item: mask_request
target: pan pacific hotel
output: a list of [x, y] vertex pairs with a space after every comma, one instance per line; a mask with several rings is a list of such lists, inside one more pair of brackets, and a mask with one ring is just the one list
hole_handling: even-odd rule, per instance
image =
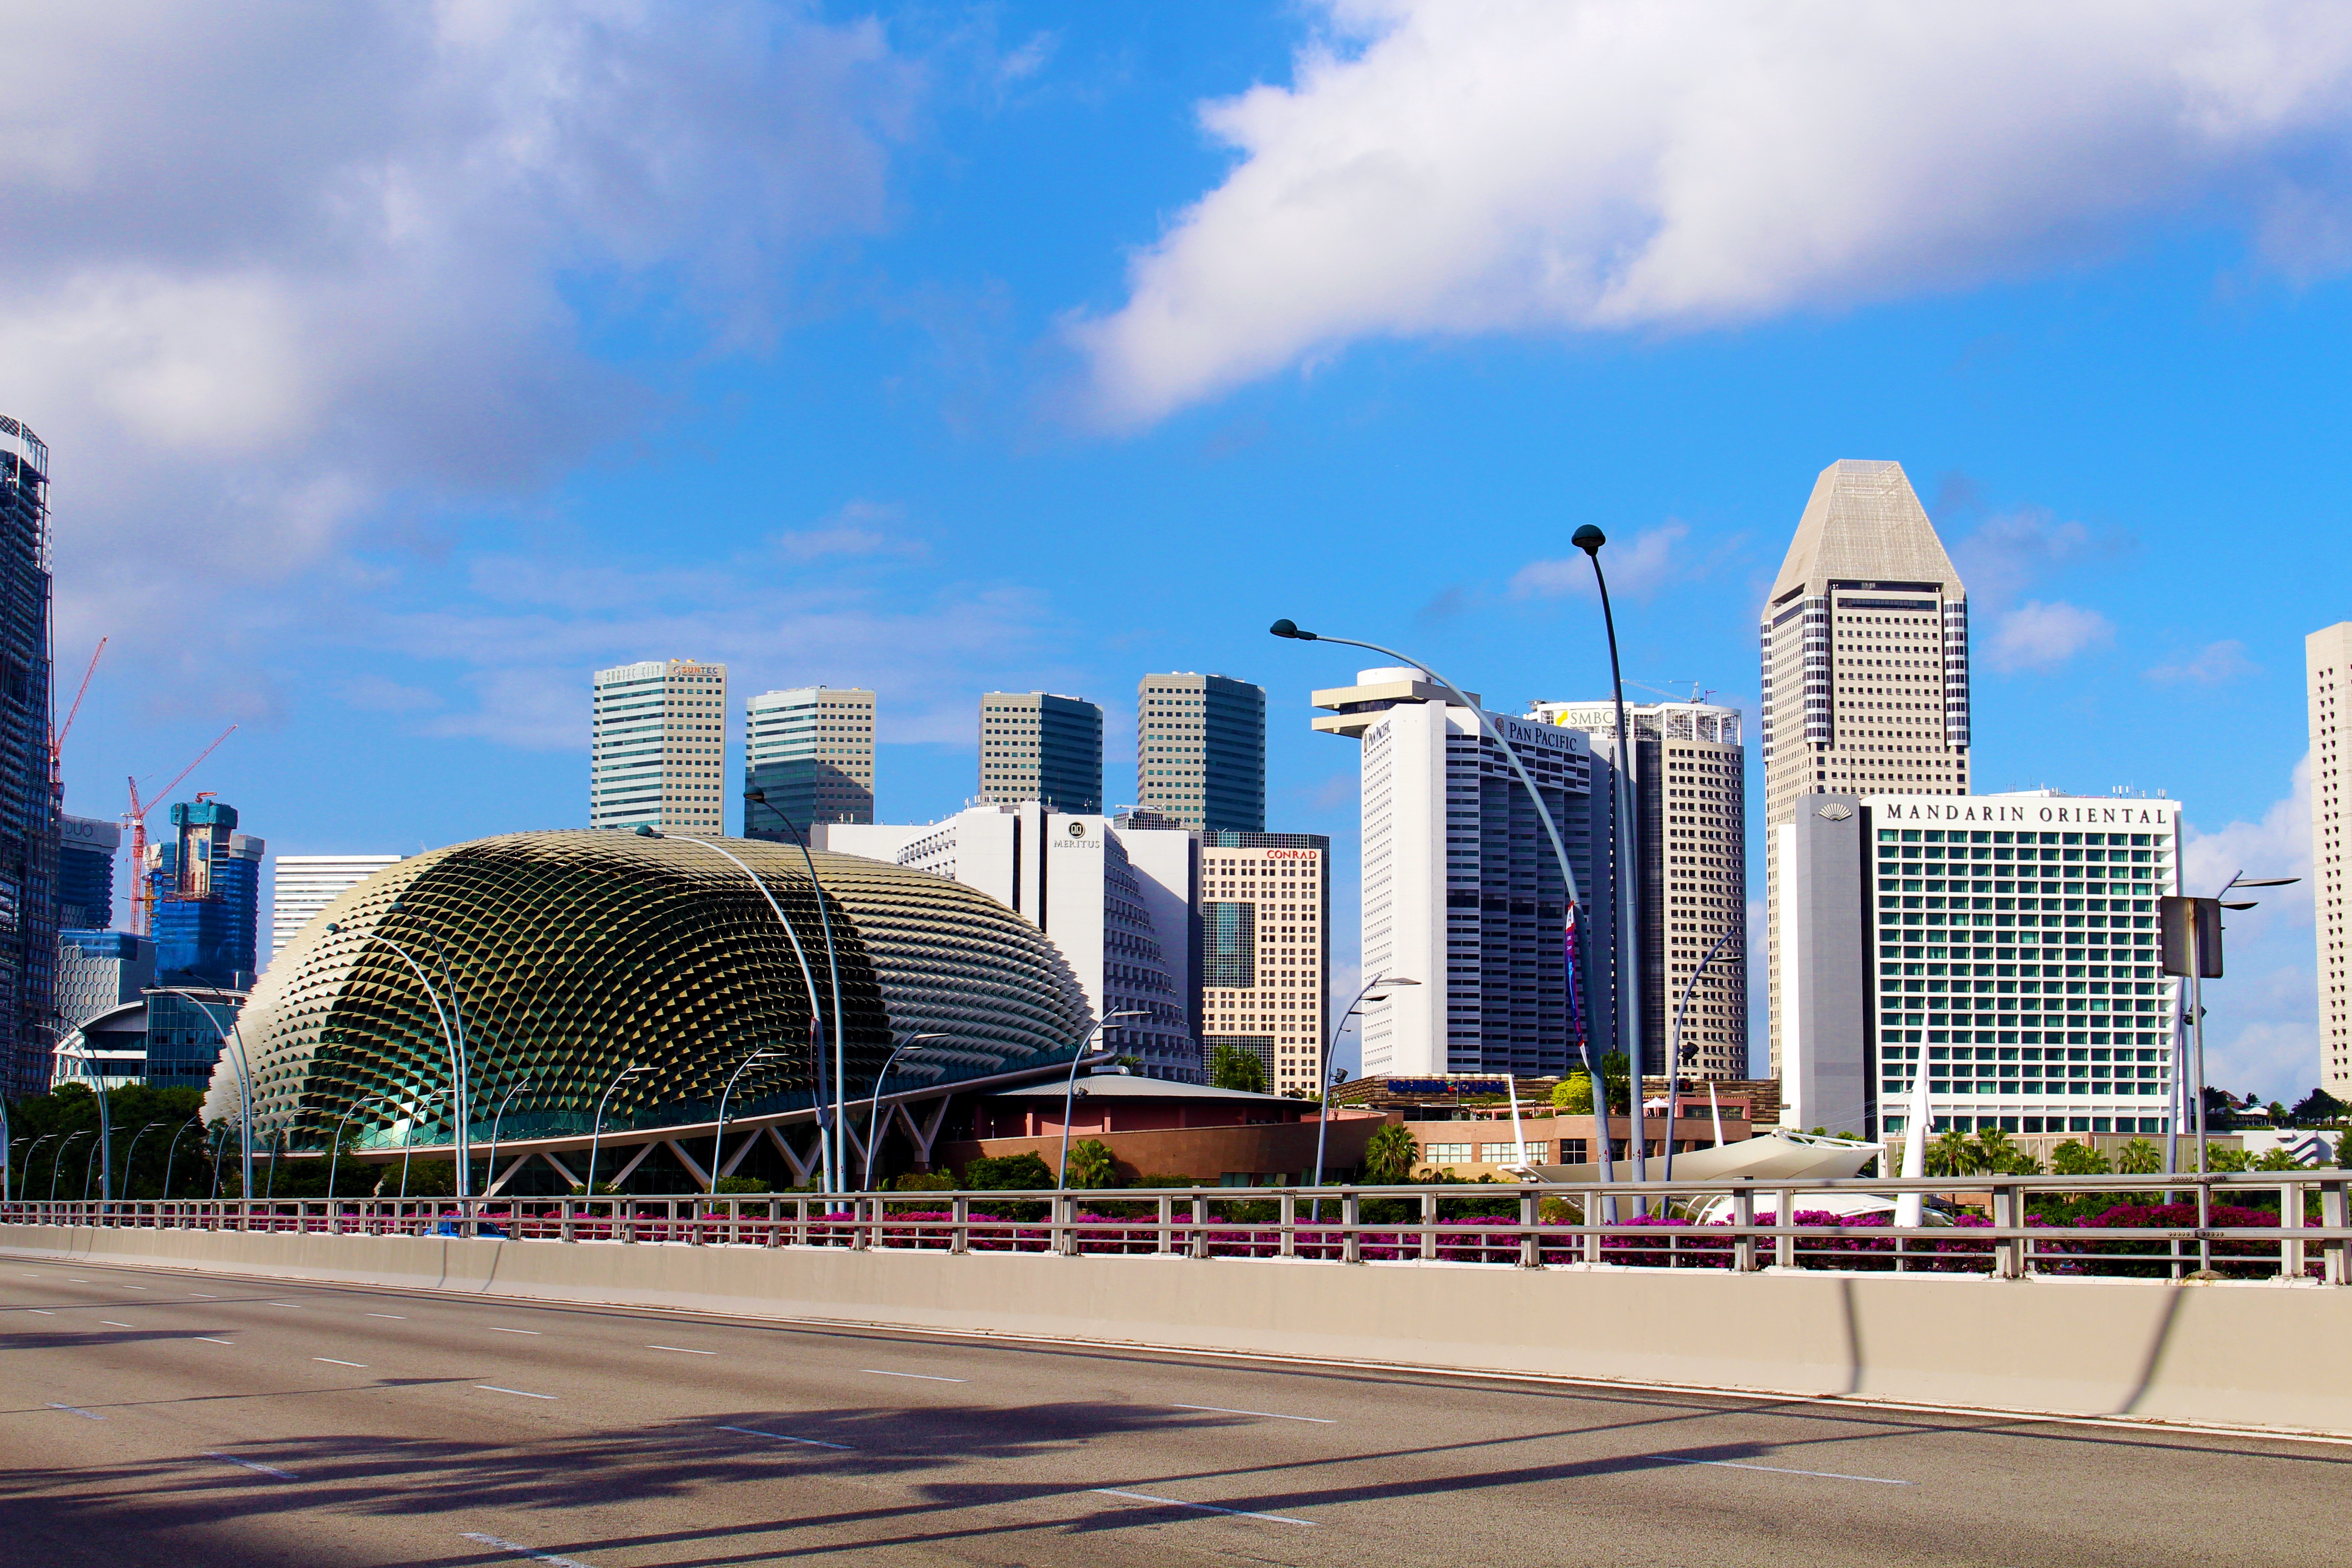
[[1903, 1135], [1915, 1073], [1927, 1072], [1933, 1131], [1998, 1129], [2013, 1133], [2163, 1133], [2175, 1113], [2176, 983], [2161, 975], [2158, 899], [2180, 890], [2179, 801], [2033, 793], [1987, 795], [1815, 794], [1803, 796], [1792, 819], [1773, 827], [1784, 882], [1776, 915], [1783, 969], [1784, 1124], [1881, 1137]]

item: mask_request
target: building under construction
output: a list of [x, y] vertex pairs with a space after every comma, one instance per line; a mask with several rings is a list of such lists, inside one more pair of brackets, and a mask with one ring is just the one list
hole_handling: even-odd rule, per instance
[[50, 762], [52, 605], [51, 542], [47, 500], [49, 461], [47, 447], [19, 421], [0, 414], [0, 1057], [10, 1095], [42, 1093], [48, 1088], [56, 1037], [54, 996], [58, 917], [56, 879], [60, 802]]
[[263, 840], [236, 831], [239, 818], [234, 806], [201, 796], [194, 803], [174, 803], [171, 813], [175, 837], [149, 847], [147, 873], [152, 887], [157, 977], [163, 984], [215, 986], [242, 992], [251, 988], [257, 968], [259, 870], [267, 848]]

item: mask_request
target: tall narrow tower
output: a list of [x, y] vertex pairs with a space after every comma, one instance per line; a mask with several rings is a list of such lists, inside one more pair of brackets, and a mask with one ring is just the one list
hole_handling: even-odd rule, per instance
[[1143, 676], [1138, 689], [1136, 803], [1195, 829], [1262, 834], [1265, 822], [1265, 698], [1263, 687], [1215, 674], [1160, 673]]
[[652, 660], [594, 671], [590, 827], [649, 827], [688, 834], [719, 835], [723, 830], [728, 667], [688, 659]]
[[1966, 795], [1970, 739], [1968, 611], [1965, 587], [1899, 463], [1843, 458], [1821, 472], [1761, 617], [1760, 743], [1765, 785], [1771, 1073], [1780, 1076], [1785, 1046], [1778, 906], [1781, 893], [1773, 828], [1793, 819], [1808, 795]]
[[2321, 1037], [2321, 1087], [2338, 1100], [2352, 1100], [2352, 912], [2346, 908], [2346, 828], [2352, 816], [2352, 788], [2345, 772], [2352, 757], [2352, 622], [2342, 622], [2307, 635], [2306, 661], [2311, 773], [2312, 842]]
[[58, 912], [56, 879], [61, 802], [49, 765], [52, 587], [47, 447], [16, 419], [0, 414], [0, 902], [9, 912], [0, 944], [0, 1089], [16, 1096], [47, 1091], [54, 1046]]

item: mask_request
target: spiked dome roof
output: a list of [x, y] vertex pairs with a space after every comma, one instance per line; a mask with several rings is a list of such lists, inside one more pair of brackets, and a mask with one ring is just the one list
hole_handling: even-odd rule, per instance
[[[754, 1049], [777, 1053], [738, 1084], [730, 1115], [784, 1112], [816, 1103], [810, 991], [815, 991], [828, 1073], [833, 1051], [832, 994], [824, 921], [802, 852], [793, 845], [581, 830], [501, 836], [425, 853], [383, 869], [339, 896], [278, 953], [253, 992], [236, 1030], [253, 1074], [256, 1127], [290, 1148], [324, 1147], [346, 1110], [358, 1143], [446, 1142], [451, 1071], [439, 1014], [402, 949], [425, 972], [464, 1039], [477, 1135], [507, 1089], [524, 1083], [503, 1123], [506, 1138], [586, 1134], [599, 1098], [625, 1067], [647, 1066], [614, 1092], [604, 1131], [706, 1121], [729, 1073]], [[1058, 949], [1029, 921], [968, 886], [886, 862], [819, 850], [813, 858], [835, 939], [848, 1091], [867, 1094], [897, 1037], [932, 1032], [948, 1037], [900, 1058], [890, 1087], [913, 1088], [1067, 1060], [1092, 1021], [1082, 990]], [[205, 1116], [235, 1119], [241, 1052], [234, 1042], [215, 1069]], [[749, 866], [792, 925], [806, 968], [751, 878], [711, 847], [714, 841]]]

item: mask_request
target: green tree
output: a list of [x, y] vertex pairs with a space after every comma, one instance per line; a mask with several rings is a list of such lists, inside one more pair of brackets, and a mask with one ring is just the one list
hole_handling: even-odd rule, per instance
[[1410, 1180], [1420, 1155], [1420, 1148], [1411, 1131], [1401, 1123], [1388, 1123], [1375, 1131], [1367, 1145], [1362, 1163], [1366, 1181], [1372, 1184], [1397, 1184]]
[[1255, 1053], [1228, 1045], [1220, 1044], [1213, 1048], [1211, 1066], [1211, 1082], [1214, 1087], [1255, 1093], [1265, 1093], [1266, 1084], [1264, 1065]]
[[907, 1192], [953, 1191], [960, 1184], [952, 1174], [942, 1173], [903, 1173], [891, 1183], [892, 1191]]
[[963, 1182], [966, 1189], [998, 1191], [1050, 1190], [1055, 1185], [1053, 1172], [1039, 1153], [1026, 1152], [1016, 1155], [976, 1158], [964, 1168]]
[[2252, 1163], [2251, 1170], [2272, 1172], [2290, 1171], [2303, 1168], [2301, 1163], [2284, 1148], [2273, 1148]]
[[2212, 1144], [2207, 1143], [2207, 1170], [2213, 1172], [2242, 1172], [2250, 1169], [2251, 1158], [2242, 1147], [2231, 1147]]
[[715, 1194], [719, 1195], [767, 1194], [773, 1190], [767, 1179], [752, 1176], [730, 1174], [719, 1177], [715, 1184]]
[[2013, 1142], [2006, 1131], [1998, 1128], [1984, 1128], [1976, 1136], [1975, 1169], [1992, 1173], [2026, 1173], [2015, 1171], [2016, 1162], [2024, 1157], [2023, 1152]]
[[1551, 1092], [1551, 1105], [1556, 1111], [1571, 1115], [1591, 1115], [1593, 1110], [1592, 1083], [1590, 1075], [1580, 1070], [1572, 1073], [1554, 1087]]
[[1117, 1185], [1115, 1158], [1109, 1147], [1099, 1139], [1088, 1139], [1076, 1143], [1070, 1149], [1067, 1184], [1073, 1188], [1097, 1189]]
[[2147, 1138], [2134, 1138], [2120, 1148], [2115, 1157], [2115, 1167], [2117, 1173], [2137, 1174], [2151, 1174], [2160, 1173], [2162, 1166], [2161, 1151]]
[[1924, 1162], [1927, 1173], [1937, 1176], [1955, 1176], [1973, 1173], [1978, 1168], [1979, 1147], [1965, 1134], [1955, 1129], [1947, 1131], [1927, 1147]]
[[2320, 1088], [2315, 1088], [2295, 1104], [2289, 1114], [2291, 1121], [2298, 1127], [2321, 1125], [2338, 1120], [2352, 1109]]
[[2060, 1175], [2089, 1175], [2112, 1173], [2113, 1166], [2107, 1156], [2096, 1149], [2070, 1139], [2060, 1143], [2053, 1152], [2053, 1173]]

